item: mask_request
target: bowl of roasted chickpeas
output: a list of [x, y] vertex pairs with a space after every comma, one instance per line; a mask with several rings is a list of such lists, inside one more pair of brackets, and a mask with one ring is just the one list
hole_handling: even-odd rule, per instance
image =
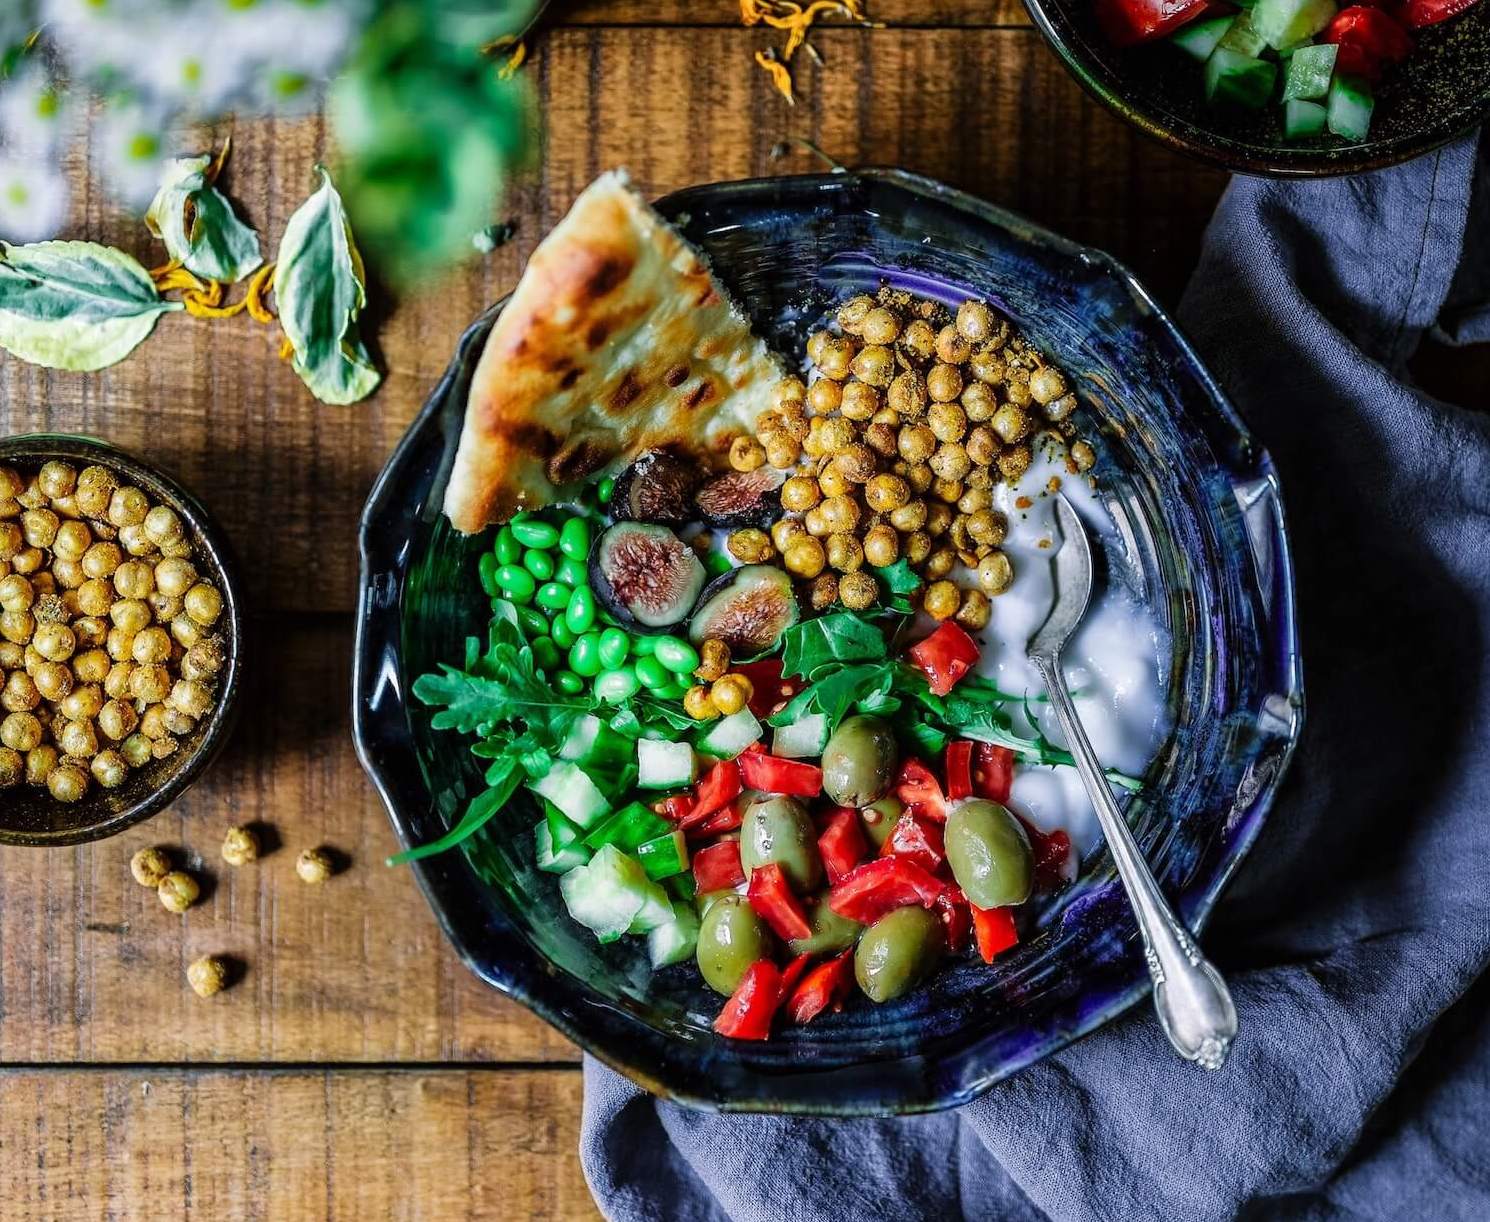
[[36, 434], [0, 439], [0, 843], [39, 846], [71, 844], [106, 837], [155, 814], [175, 800], [210, 764], [231, 728], [239, 685], [242, 621], [224, 537], [201, 504], [171, 477], [104, 442], [82, 437]]

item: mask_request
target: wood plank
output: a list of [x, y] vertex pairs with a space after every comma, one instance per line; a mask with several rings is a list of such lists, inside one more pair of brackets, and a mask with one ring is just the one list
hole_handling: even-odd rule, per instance
[[126, 1071], [0, 1071], [0, 1192], [5, 1216], [38, 1220], [123, 1218], [294, 1219], [512, 1218], [539, 1221], [598, 1218], [576, 1158], [581, 1082], [578, 1071], [210, 1072], [154, 1069]]
[[[539, 29], [567, 26], [641, 26], [736, 27], [741, 24], [739, 0], [605, 0], [576, 0], [572, 3], [552, 3], [539, 22]], [[865, 0], [863, 8], [869, 19], [882, 22], [890, 28], [994, 28], [1031, 25], [1030, 17], [1020, 0]], [[825, 16], [814, 29], [829, 29], [846, 23], [839, 16]], [[765, 39], [779, 38], [766, 26], [755, 27]]]
[[[547, 1024], [478, 981], [453, 954], [409, 872], [382, 864], [396, 843], [382, 807], [354, 757], [349, 735], [351, 625], [342, 619], [257, 623], [241, 720], [225, 754], [192, 791], [156, 818], [113, 839], [68, 850], [0, 849], [0, 1062], [575, 1061], [576, 1050]], [[164, 911], [153, 892], [134, 883], [127, 863], [136, 849], [153, 844], [171, 849], [205, 880], [203, 899], [182, 917]], [[209, 1001], [196, 997], [184, 983], [184, 965], [205, 952], [230, 956], [243, 966], [239, 983]], [[271, 827], [280, 847], [254, 864], [234, 869], [219, 858], [223, 833], [235, 822]], [[346, 855], [350, 866], [321, 887], [306, 886], [293, 873], [298, 851], [324, 843]]]
[[[272, 334], [243, 317], [210, 323], [174, 315], [129, 361], [95, 375], [55, 374], [0, 357], [0, 431], [54, 428], [100, 434], [161, 461], [195, 486], [223, 520], [243, 559], [252, 601], [280, 610], [349, 610], [355, 603], [357, 518], [367, 487], [441, 371], [466, 322], [514, 283], [524, 258], [586, 183], [605, 167], [627, 164], [645, 192], [660, 193], [703, 181], [818, 169], [817, 159], [796, 146], [777, 156], [780, 142], [803, 137], [846, 164], [896, 164], [952, 183], [1124, 258], [1165, 301], [1178, 296], [1224, 176], [1191, 164], [1137, 134], [1090, 101], [1030, 29], [825, 29], [817, 41], [826, 66], [802, 65], [795, 109], [774, 94], [751, 57], [760, 32], [725, 27], [699, 30], [562, 28], [537, 37], [530, 73], [548, 128], [542, 170], [519, 185], [502, 210], [520, 224], [513, 243], [398, 302], [380, 294], [378, 341], [388, 369], [386, 384], [370, 401], [347, 409], [317, 405], [275, 355]], [[327, 153], [325, 126], [313, 120], [238, 124], [228, 186], [272, 246], [308, 184], [312, 164]], [[73, 233], [149, 252], [141, 227], [90, 191], [79, 191]]]

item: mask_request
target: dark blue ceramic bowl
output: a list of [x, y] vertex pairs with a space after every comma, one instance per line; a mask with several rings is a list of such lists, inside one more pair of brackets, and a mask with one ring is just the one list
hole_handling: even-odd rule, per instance
[[[1099, 425], [1100, 474], [1123, 542], [1108, 550], [1109, 571], [1150, 598], [1174, 640], [1169, 682], [1174, 729], [1128, 813], [1162, 884], [1186, 920], [1198, 927], [1255, 838], [1299, 732], [1302, 711], [1289, 556], [1275, 472], [1188, 345], [1133, 276], [1110, 259], [950, 189], [903, 173], [871, 171], [739, 182], [686, 190], [658, 204], [705, 251], [760, 331], [785, 352], [799, 351], [802, 329], [837, 297], [888, 278], [955, 302], [971, 292], [993, 301], [1073, 375], [1087, 410]], [[638, 939], [601, 947], [564, 914], [554, 879], [532, 868], [530, 830], [538, 814], [518, 798], [473, 843], [413, 867], [450, 940], [477, 975], [530, 1007], [592, 1053], [657, 1093], [709, 1108], [842, 1114], [901, 1113], [953, 1106], [1097, 1027], [1149, 992], [1135, 929], [1104, 849], [1083, 862], [1079, 882], [1049, 903], [1020, 947], [991, 967], [962, 963], [893, 1005], [856, 1004], [761, 1044], [723, 1040], [709, 1026], [721, 1003], [686, 965], [652, 975]], [[474, 557], [489, 541], [458, 536], [439, 513], [472, 371], [499, 304], [466, 331], [451, 367], [373, 488], [362, 524], [363, 573], [354, 706], [357, 747], [406, 845], [440, 836], [481, 786], [480, 770], [459, 736], [431, 731], [428, 713], [407, 695], [415, 677], [462, 654], [464, 638], [484, 632], [486, 602], [476, 581]]]

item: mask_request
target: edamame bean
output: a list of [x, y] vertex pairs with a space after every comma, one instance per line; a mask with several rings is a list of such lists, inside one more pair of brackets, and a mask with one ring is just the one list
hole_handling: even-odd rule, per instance
[[538, 605], [546, 610], [560, 612], [567, 606], [572, 593], [572, 589], [555, 581], [550, 581], [538, 588], [535, 598]]
[[637, 659], [635, 665], [635, 672], [642, 685], [655, 692], [671, 686], [673, 681], [673, 675], [656, 656]]
[[572, 518], [565, 522], [559, 536], [558, 547], [563, 556], [578, 562], [583, 562], [587, 559], [591, 544], [591, 533], [589, 524], [584, 518]]
[[580, 676], [569, 670], [560, 670], [553, 677], [553, 681], [558, 689], [566, 695], [576, 695], [582, 692], [584, 688], [584, 681]]
[[651, 635], [641, 634], [632, 639], [632, 653], [634, 657], [639, 658], [653, 656], [658, 638]]
[[558, 669], [561, 656], [558, 648], [549, 637], [543, 636], [533, 640], [531, 646], [534, 658], [538, 665], [547, 673], [552, 673]]
[[635, 694], [640, 686], [637, 675], [631, 667], [623, 667], [618, 669], [603, 671], [596, 680], [594, 690], [596, 697], [607, 702], [618, 703]]
[[522, 550], [510, 527], [505, 526], [498, 532], [493, 551], [499, 564], [507, 565], [517, 563], [520, 559]]
[[558, 611], [553, 617], [549, 628], [550, 634], [555, 643], [560, 649], [569, 650], [576, 642], [579, 636], [569, 628], [562, 611]]
[[559, 540], [559, 530], [543, 520], [535, 518], [521, 518], [514, 521], [510, 528], [515, 539], [526, 548], [548, 549], [553, 547]]
[[484, 592], [490, 597], [497, 597], [500, 592], [496, 577], [497, 570], [500, 566], [498, 559], [493, 553], [486, 553], [481, 555], [478, 564], [479, 579]]
[[728, 555], [715, 551], [710, 551], [703, 559], [704, 566], [708, 574], [712, 577], [720, 576], [731, 571], [734, 567]]
[[533, 549], [529, 549], [523, 555], [522, 561], [523, 567], [539, 581], [549, 581], [553, 577], [555, 570], [553, 558], [545, 551]]
[[602, 479], [597, 486], [597, 498], [600, 504], [605, 505], [609, 504], [614, 494], [615, 482], [614, 478], [607, 476]]
[[696, 649], [689, 643], [679, 638], [667, 635], [657, 637], [654, 652], [658, 661], [670, 671], [680, 674], [690, 673], [700, 665], [700, 658]]
[[574, 590], [565, 612], [565, 619], [571, 629], [578, 633], [585, 633], [595, 624], [596, 610], [594, 596], [586, 585]]
[[584, 563], [564, 555], [560, 560], [556, 568], [555, 579], [572, 589], [586, 585], [588, 581], [587, 573]]
[[526, 570], [516, 565], [509, 564], [500, 566], [496, 573], [496, 580], [504, 592], [515, 602], [525, 603], [531, 600], [536, 590], [536, 583], [532, 575]]
[[602, 668], [599, 656], [599, 633], [588, 632], [578, 638], [569, 652], [568, 657], [570, 668], [583, 677], [592, 678], [599, 674]]
[[617, 628], [607, 628], [599, 635], [599, 657], [603, 668], [607, 670], [615, 670], [625, 662], [630, 649], [630, 642], [625, 632]]
[[519, 624], [528, 640], [547, 636], [549, 631], [548, 621], [541, 613], [533, 608], [525, 606], [516, 606], [515, 608]]

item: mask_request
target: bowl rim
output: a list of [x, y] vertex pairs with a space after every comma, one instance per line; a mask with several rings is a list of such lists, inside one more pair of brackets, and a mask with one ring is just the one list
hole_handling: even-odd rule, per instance
[[[1152, 987], [1140, 959], [1124, 985], [1111, 987], [1102, 1003], [957, 1089], [939, 1088], [927, 1076], [896, 1077], [896, 1096], [848, 1091], [843, 1077], [855, 1068], [770, 1073], [734, 1064], [734, 1077], [748, 1080], [760, 1093], [734, 1098], [707, 1093], [671, 1059], [673, 1038], [631, 1019], [624, 1045], [597, 1030], [590, 1011], [615, 1012], [613, 1007], [576, 999], [562, 972], [515, 933], [505, 916], [489, 914], [481, 929], [436, 894], [456, 873], [451, 857], [471, 871], [464, 855], [446, 854], [410, 863], [422, 892], [458, 955], [477, 976], [528, 1007], [585, 1050], [656, 1095], [705, 1111], [780, 1112], [834, 1116], [877, 1116], [935, 1111], [970, 1103], [1001, 1080], [1099, 1028], [1149, 995]], [[1269, 523], [1276, 564], [1276, 621], [1282, 634], [1278, 662], [1289, 698], [1287, 740], [1272, 770], [1260, 776], [1235, 815], [1241, 829], [1230, 855], [1201, 886], [1174, 898], [1182, 917], [1198, 934], [1220, 895], [1253, 847], [1299, 740], [1304, 712], [1302, 670], [1298, 655], [1293, 570], [1276, 471], [1204, 364], [1164, 309], [1120, 261], [946, 185], [899, 169], [874, 169], [748, 179], [691, 187], [665, 196], [656, 203], [670, 217], [690, 213], [706, 201], [778, 192], [786, 182], [807, 193], [841, 188], [854, 178], [937, 199], [1034, 242], [1093, 264], [1122, 284], [1175, 342], [1223, 423], [1250, 444], [1251, 465], [1269, 490], [1275, 512]], [[506, 296], [485, 310], [461, 335], [450, 365], [393, 451], [369, 494], [360, 528], [361, 578], [352, 689], [354, 746], [402, 845], [409, 846], [388, 745], [374, 742], [370, 717], [387, 688], [378, 622], [399, 608], [403, 568], [396, 573], [386, 565], [402, 557], [403, 541], [383, 538], [384, 518], [399, 490], [394, 486], [404, 464], [440, 420], [469, 351], [482, 343]], [[823, 1104], [821, 1086], [827, 1079], [846, 1093]], [[882, 1063], [886, 1070], [925, 1059], [911, 1055]], [[817, 1088], [791, 1093], [792, 1082], [811, 1078]], [[708, 1060], [705, 1046], [684, 1045], [700, 1061]], [[635, 1063], [643, 1054], [653, 1058], [649, 1068]]]
[[1084, 91], [1118, 117], [1165, 146], [1218, 168], [1265, 178], [1320, 178], [1353, 175], [1392, 167], [1429, 153], [1478, 128], [1490, 115], [1490, 96], [1443, 115], [1423, 130], [1389, 140], [1336, 149], [1272, 148], [1238, 141], [1179, 116], [1162, 113], [1125, 95], [1121, 77], [1088, 51], [1087, 41], [1058, 7], [1043, 0], [1021, 0], [1037, 29]]
[[[223, 614], [218, 621], [230, 643], [226, 674], [219, 683], [219, 694], [196, 748], [183, 764], [173, 770], [160, 788], [150, 791], [119, 812], [89, 824], [59, 832], [22, 831], [0, 825], [0, 845], [27, 847], [65, 847], [109, 838], [156, 815], [180, 798], [214, 762], [232, 733], [239, 712], [244, 635], [237, 563], [227, 536], [205, 505], [175, 477], [109, 441], [81, 434], [38, 432], [0, 437], [0, 463], [32, 464], [58, 458], [103, 465], [125, 476], [177, 510], [222, 575]], [[85, 803], [98, 797], [94, 790]]]

